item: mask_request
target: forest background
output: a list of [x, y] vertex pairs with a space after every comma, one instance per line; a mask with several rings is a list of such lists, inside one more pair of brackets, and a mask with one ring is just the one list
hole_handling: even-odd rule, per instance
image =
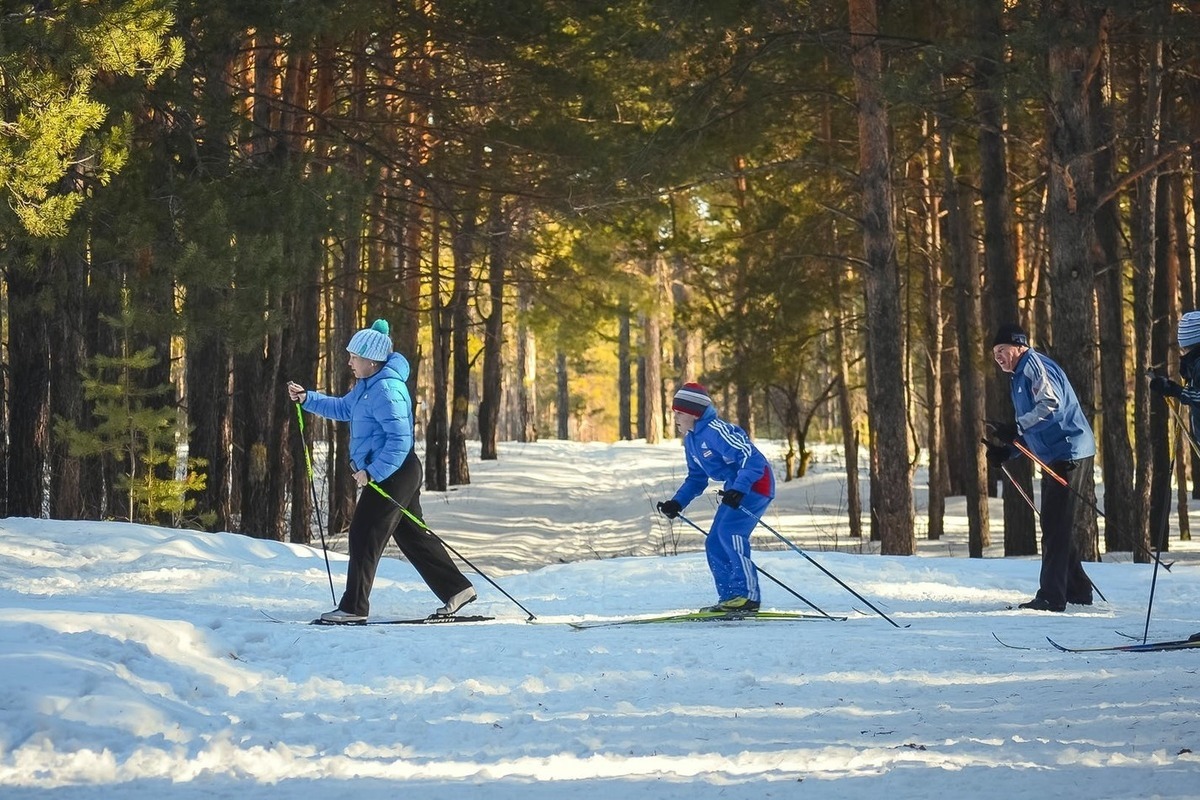
[[[973, 557], [992, 540], [986, 500], [1002, 484], [981, 456], [986, 420], [1011, 418], [1006, 379], [990, 360], [990, 334], [1000, 322], [1019, 321], [1066, 370], [1098, 434], [1106, 517], [1089, 516], [1076, 535], [1088, 559], [1119, 549], [1148, 561], [1175, 507], [1187, 537], [1187, 486], [1198, 465], [1184, 446], [1182, 417], [1147, 391], [1146, 370], [1177, 373], [1177, 316], [1196, 307], [1200, 152], [1200, 3], [1139, 0], [887, 0], [611, 0], [203, 0], [49, 0], [0, 5], [0, 266], [3, 270], [0, 515], [154, 521], [308, 543], [317, 502], [323, 529], [344, 530], [355, 496], [345, 453], [346, 428], [299, 416], [282, 389], [287, 380], [341, 394], [351, 383], [344, 347], [352, 331], [383, 317], [410, 363], [428, 490], [469, 483], [468, 446], [494, 459], [497, 440], [669, 438], [669, 395], [686, 379], [708, 384], [724, 414], [756, 435], [786, 441], [785, 478], [803, 475], [810, 440], [844, 445], [851, 535], [878, 538], [884, 555], [914, 552], [913, 470], [918, 458], [930, 464], [928, 537], [940, 537], [945, 496], [966, 495]], [[1035, 514], [1018, 493], [1004, 492], [1004, 553], [1036, 554]], [[313, 490], [311, 453], [330, 477], [326, 499]], [[870, 485], [864, 529], [858, 467], [861, 449]], [[1012, 480], [1029, 488], [1030, 464], [1013, 463]]]

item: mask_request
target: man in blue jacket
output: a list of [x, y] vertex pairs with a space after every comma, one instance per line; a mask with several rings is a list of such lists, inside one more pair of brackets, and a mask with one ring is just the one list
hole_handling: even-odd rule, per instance
[[996, 466], [1021, 454], [1013, 443], [1020, 442], [1049, 469], [1068, 482], [1064, 485], [1043, 470], [1041, 494], [1042, 561], [1039, 590], [1033, 599], [1019, 605], [1022, 609], [1062, 612], [1068, 603], [1088, 605], [1092, 603], [1092, 585], [1082, 566], [1073, 532], [1087, 475], [1092, 471], [1095, 448], [1093, 433], [1073, 389], [1060, 366], [1045, 355], [1030, 348], [1027, 333], [1015, 324], [1002, 324], [993, 342], [992, 355], [1001, 369], [1012, 376], [1010, 389], [1016, 424], [990, 423], [991, 433], [1002, 444], [988, 444], [988, 460]]
[[733, 612], [755, 612], [761, 607], [756, 568], [751, 558], [750, 534], [776, 493], [774, 479], [769, 462], [741, 428], [719, 418], [704, 387], [697, 383], [687, 383], [675, 394], [672, 405], [677, 429], [683, 434], [687, 475], [672, 499], [657, 504], [658, 509], [669, 518], [676, 518], [690, 502], [708, 487], [709, 479], [723, 482], [722, 498], [706, 540], [706, 555], [718, 595], [718, 604], [705, 610]]
[[[477, 597], [474, 588], [450, 558], [441, 541], [422, 528], [400, 509], [405, 508], [419, 520], [422, 515], [419, 497], [423, 476], [420, 461], [413, 449], [413, 409], [406, 382], [411, 368], [403, 355], [393, 351], [387, 321], [377, 320], [371, 327], [355, 333], [347, 346], [349, 365], [357, 381], [348, 394], [338, 397], [307, 390], [292, 381], [287, 386], [289, 396], [307, 411], [331, 419], [350, 422], [349, 456], [357, 486], [362, 489], [348, 532], [349, 551], [346, 590], [337, 608], [320, 616], [323, 623], [363, 623], [369, 616], [369, 598], [377, 568], [389, 537], [393, 538], [400, 550], [443, 603], [436, 615], [452, 615]], [[391, 500], [372, 488], [364, 489], [373, 482], [387, 493]]]

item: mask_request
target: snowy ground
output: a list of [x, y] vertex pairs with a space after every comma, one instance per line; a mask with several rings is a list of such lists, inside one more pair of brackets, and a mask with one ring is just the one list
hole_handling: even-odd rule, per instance
[[[967, 559], [962, 518], [954, 517], [942, 542], [922, 542], [920, 558], [881, 557], [846, 536], [839, 466], [826, 456], [804, 480], [784, 484], [766, 520], [902, 626], [896, 628], [770, 534], [756, 536], [759, 566], [844, 622], [690, 624], [573, 630], [564, 622], [697, 608], [714, 600], [697, 533], [651, 514], [653, 502], [668, 497], [683, 473], [678, 445], [545, 443], [502, 446], [499, 462], [472, 463], [472, 485], [424, 499], [429, 525], [536, 615], [535, 622], [482, 578], [473, 612], [495, 615], [495, 622], [461, 626], [325, 628], [300, 624], [333, 606], [322, 551], [226, 534], [200, 534], [121, 524], [0, 519], [0, 796], [6, 798], [320, 798], [461, 800], [789, 798], [1066, 797], [1200, 797], [1200, 651], [1151, 654], [1065, 654], [1048, 647], [1045, 637], [1080, 645], [1111, 644], [1144, 630], [1152, 567], [1107, 559], [1088, 570], [1109, 601], [1061, 615], [1005, 610], [1037, 589], [1037, 559]], [[1173, 542], [1174, 568], [1159, 572], [1149, 636], [1174, 639], [1200, 630], [1200, 552]], [[372, 598], [376, 616], [423, 616], [438, 604], [405, 562], [385, 558]], [[766, 607], [808, 610], [769, 579], [763, 583]], [[705, 496], [686, 513], [706, 527], [716, 498]], [[345, 557], [330, 555], [339, 593]]]

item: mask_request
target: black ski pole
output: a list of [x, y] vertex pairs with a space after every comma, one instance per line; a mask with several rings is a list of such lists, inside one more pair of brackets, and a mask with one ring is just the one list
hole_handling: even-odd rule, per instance
[[432, 536], [470, 568], [487, 581], [528, 615], [527, 621], [533, 621], [537, 617], [497, 583], [430, 528], [420, 519], [397, 501], [374, 481], [368, 481], [368, 485], [396, 506], [407, 517], [427, 533]]
[[[1033, 499], [1016, 480], [1012, 473], [1009, 473], [1008, 468], [1001, 464], [1000, 468], [1007, 477], [1009, 482], [1012, 483], [1013, 487], [1030, 506], [1033, 511], [1033, 517], [1042, 518], [1042, 512], [1038, 511], [1038, 506], [1033, 504]], [[1109, 602], [1109, 600], [1092, 579], [1085, 570], [1084, 575], [1087, 579], [1087, 583], [1091, 585], [1093, 591], [1105, 602]], [[982, 440], [984, 444], [988, 444], [988, 441]]]
[[[1013, 441], [1012, 444], [1048, 475], [1062, 485], [1067, 487], [1078, 499], [1082, 501], [1107, 523], [1107, 518], [1104, 512], [1091, 500], [1073, 486], [1063, 477], [1059, 475], [1019, 442]], [[1162, 563], [1156, 554], [1142, 543], [1136, 542], [1140, 547], [1155, 558], [1156, 564], [1160, 564], [1169, 572], [1170, 566]]]
[[757, 515], [742, 506], [738, 506], [739, 510], [756, 521], [785, 544], [802, 556], [853, 595], [894, 626], [898, 628], [907, 627], [898, 624], [873, 604], [814, 559], [807, 553], [764, 521]]
[[[754, 563], [756, 572], [771, 580], [785, 590], [828, 619], [835, 620], [832, 616], [814, 604], [778, 579]], [[687, 517], [681, 513], [676, 516], [680, 519], [707, 537], [709, 533]]]
[[[1171, 476], [1173, 472], [1176, 454], [1172, 453], [1167, 474], [1167, 479], [1164, 483], [1166, 497], [1163, 507], [1161, 529], [1157, 538], [1156, 549], [1160, 552], [1168, 534], [1170, 521], [1171, 495]], [[1143, 636], [1143, 643], [1147, 643], [1153, 600], [1156, 588], [1157, 570], [1157, 555], [1156, 564], [1153, 572], [1148, 602], [1146, 619]], [[1169, 409], [1176, 415], [1176, 419], [1182, 426], [1182, 420], [1179, 419], [1177, 410], [1168, 398], [1164, 397], [1164, 401]], [[1190, 439], [1185, 429], [1183, 434]]]
[[318, 529], [322, 545], [331, 594], [335, 607], [338, 603], [333, 584], [330, 563], [328, 557], [328, 551], [324, 534], [324, 526], [320, 509], [320, 504], [316, 490], [311, 457], [305, 436], [305, 428], [301, 404], [298, 401], [295, 405], [299, 424], [299, 431], [304, 452], [308, 479], [311, 490], [314, 506], [314, 511], [317, 516]]

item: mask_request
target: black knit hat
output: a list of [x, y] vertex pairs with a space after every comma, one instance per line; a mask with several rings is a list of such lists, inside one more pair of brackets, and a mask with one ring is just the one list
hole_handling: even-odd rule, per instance
[[1001, 325], [992, 343], [992, 347], [999, 345], [1011, 345], [1029, 347], [1029, 342], [1027, 333], [1018, 325], [1014, 323], [1008, 323]]

